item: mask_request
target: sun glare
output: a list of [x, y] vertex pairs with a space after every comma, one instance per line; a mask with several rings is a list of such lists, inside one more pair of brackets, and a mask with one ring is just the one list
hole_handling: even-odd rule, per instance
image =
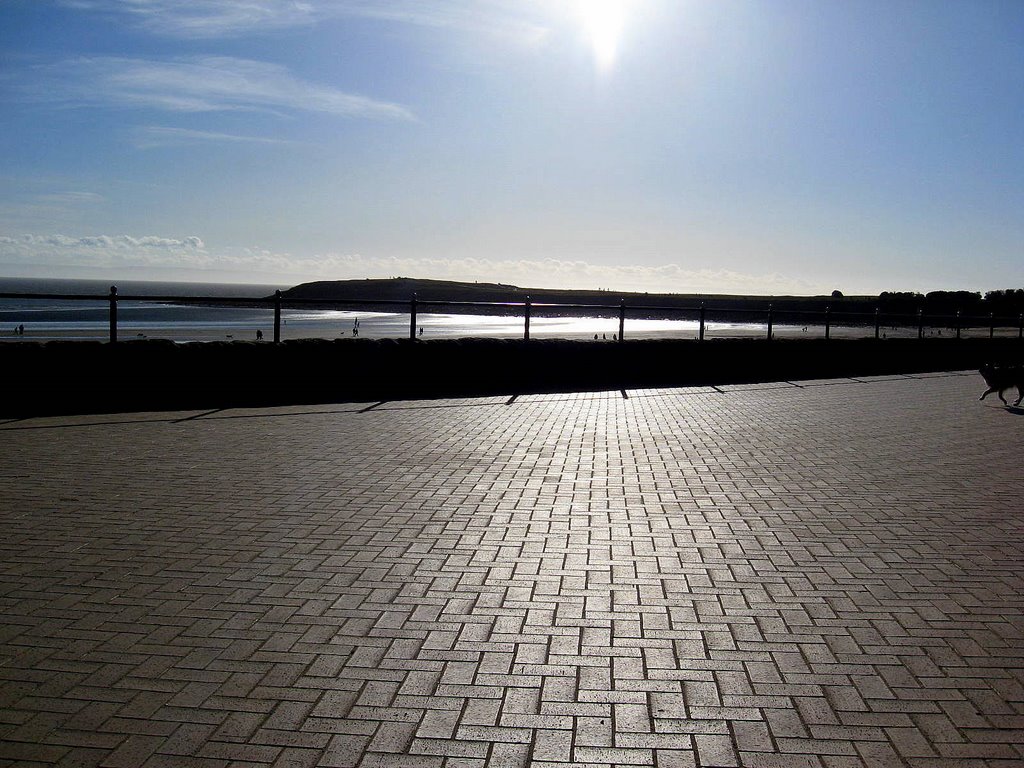
[[614, 64], [618, 51], [619, 44], [626, 16], [626, 0], [578, 0], [577, 5], [584, 29], [592, 48], [596, 66], [601, 70], [606, 70]]

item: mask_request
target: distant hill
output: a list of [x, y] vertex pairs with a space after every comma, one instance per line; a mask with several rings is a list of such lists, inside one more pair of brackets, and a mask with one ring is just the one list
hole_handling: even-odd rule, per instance
[[[283, 298], [311, 300], [409, 301], [414, 293], [419, 301], [460, 302], [523, 302], [528, 296], [534, 304], [580, 304], [618, 307], [623, 299], [629, 307], [697, 308], [704, 302], [709, 308], [732, 309], [766, 309], [769, 304], [790, 309], [818, 309], [837, 300], [827, 297], [785, 297], [650, 293], [528, 288], [504, 284], [401, 278], [333, 281], [320, 281], [301, 284], [281, 293]], [[846, 297], [840, 302], [868, 301], [868, 297]]]
[[[533, 304], [587, 305], [609, 308], [603, 311], [580, 307], [551, 309], [535, 306], [535, 314], [582, 315], [615, 311], [623, 300], [633, 316], [657, 317], [672, 316], [670, 310], [688, 309], [695, 311], [703, 304], [721, 320], [735, 313], [737, 320], [746, 313], [764, 313], [771, 305], [780, 321], [790, 312], [789, 322], [805, 322], [798, 313], [821, 313], [827, 307], [837, 315], [860, 315], [866, 323], [877, 309], [890, 316], [916, 316], [919, 309], [932, 316], [953, 316], [959, 310], [966, 317], [984, 318], [990, 313], [1004, 317], [1015, 317], [1024, 310], [1024, 290], [992, 291], [985, 295], [964, 291], [936, 291], [928, 294], [883, 292], [880, 296], [845, 296], [840, 294], [813, 296], [788, 296], [619, 292], [590, 290], [524, 288], [507, 284], [399, 278], [309, 282], [300, 284], [281, 293], [287, 299], [359, 302], [364, 308], [373, 308], [375, 302], [409, 302], [414, 293], [420, 302], [479, 302], [483, 303], [524, 302], [528, 296]], [[502, 312], [500, 308], [448, 306], [444, 311], [480, 314]]]
[[475, 283], [404, 278], [331, 281], [320, 281], [301, 284], [282, 292], [282, 297], [296, 299], [365, 300], [409, 301], [414, 293], [423, 301], [471, 301], [490, 302], [523, 301], [531, 292], [515, 286], [491, 283]]

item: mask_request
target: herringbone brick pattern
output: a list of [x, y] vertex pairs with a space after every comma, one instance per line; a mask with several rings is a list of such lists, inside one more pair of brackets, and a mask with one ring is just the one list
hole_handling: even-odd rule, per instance
[[976, 400], [983, 387], [976, 374], [652, 391], [10, 421], [0, 425], [4, 470], [0, 475], [0, 764], [24, 766], [446, 766], [602, 765], [684, 767], [1021, 766], [1024, 762], [1024, 499], [1021, 412]]

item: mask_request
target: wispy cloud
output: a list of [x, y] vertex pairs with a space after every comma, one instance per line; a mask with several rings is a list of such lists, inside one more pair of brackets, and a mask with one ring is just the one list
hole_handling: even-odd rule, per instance
[[[56, 222], [65, 222], [82, 220], [91, 215], [97, 207], [107, 202], [107, 198], [100, 194], [88, 191], [61, 189], [51, 189], [47, 191], [18, 189], [27, 185], [19, 179], [3, 179], [9, 183], [9, 192], [0, 199], [0, 225], [14, 224], [21, 225], [29, 224], [33, 225], [42, 224], [51, 226]], [[45, 188], [45, 182], [38, 185]]]
[[293, 144], [289, 141], [270, 138], [194, 130], [163, 126], [145, 126], [138, 129], [133, 137], [133, 144], [140, 149], [147, 149], [167, 147], [175, 147], [205, 143], [254, 144], [265, 145], [276, 145]]
[[545, 35], [545, 10], [566, 3], [562, 0], [188, 0], [64, 0], [64, 5], [84, 10], [102, 12], [126, 16], [151, 33], [167, 37], [198, 38], [230, 37], [313, 24], [336, 18], [366, 18], [429, 27], [463, 29], [512, 37], [529, 41]]
[[343, 117], [383, 120], [414, 120], [412, 113], [401, 105], [343, 92], [331, 87], [299, 79], [282, 66], [245, 59], [216, 56], [196, 56], [167, 60], [107, 57], [84, 58], [63, 62], [48, 69], [49, 81], [35, 91], [35, 99], [73, 105], [92, 105], [146, 108], [172, 112], [261, 111], [276, 113], [315, 112]]
[[602, 288], [620, 291], [702, 293], [821, 293], [824, 286], [778, 274], [754, 274], [728, 270], [690, 269], [680, 265], [597, 264], [579, 260], [541, 259], [520, 259], [376, 257], [353, 254], [296, 255], [257, 248], [210, 248], [198, 237], [167, 238], [151, 236], [106, 235], [76, 237], [55, 234], [0, 237], [0, 263], [28, 265], [65, 265], [80, 268], [172, 268], [232, 272], [241, 281], [272, 275], [291, 282], [315, 279], [356, 279], [399, 275], [440, 279], [500, 282], [535, 288]]
[[35, 199], [39, 202], [73, 206], [90, 205], [105, 202], [106, 199], [98, 193], [85, 191], [60, 191], [37, 195]]
[[321, 15], [317, 2], [289, 2], [285, 0], [190, 0], [184, 3], [180, 0], [63, 0], [64, 5], [81, 10], [102, 12], [127, 16], [152, 33], [176, 37], [219, 37], [240, 34], [256, 30], [292, 27], [312, 23]]

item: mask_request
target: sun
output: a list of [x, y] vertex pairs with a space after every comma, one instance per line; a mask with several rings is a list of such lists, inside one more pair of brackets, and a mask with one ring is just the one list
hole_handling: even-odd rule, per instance
[[607, 70], [613, 65], [617, 56], [619, 44], [626, 17], [626, 7], [628, 0], [577, 0], [577, 7], [583, 26], [584, 31], [591, 45], [596, 65], [599, 70]]

